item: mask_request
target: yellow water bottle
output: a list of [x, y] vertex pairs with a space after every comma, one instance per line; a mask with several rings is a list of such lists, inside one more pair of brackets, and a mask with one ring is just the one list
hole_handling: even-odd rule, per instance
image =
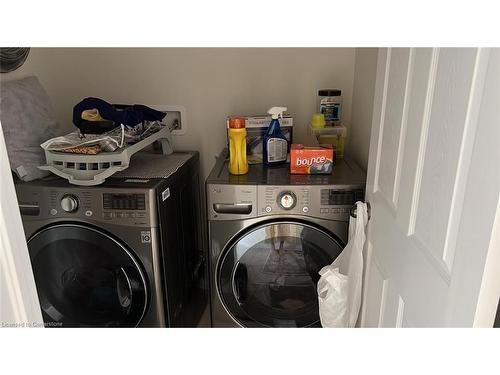
[[229, 120], [228, 136], [229, 140], [229, 164], [228, 169], [231, 174], [240, 175], [248, 173], [248, 168], [246, 148], [246, 142], [247, 132], [245, 126], [245, 119], [241, 117], [231, 117]]

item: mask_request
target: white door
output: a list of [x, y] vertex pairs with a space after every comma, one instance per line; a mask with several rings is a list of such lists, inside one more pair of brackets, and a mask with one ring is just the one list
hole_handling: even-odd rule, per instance
[[[496, 49], [406, 49], [399, 48], [379, 50], [373, 121], [368, 170], [366, 199], [371, 205], [372, 217], [368, 226], [366, 271], [361, 325], [369, 327], [393, 327], [474, 326], [482, 287], [495, 292], [486, 294], [489, 299], [498, 301], [498, 287], [489, 285], [482, 279], [487, 255], [500, 250], [494, 244], [493, 228], [499, 198], [500, 164], [500, 51]], [[500, 272], [500, 265], [494, 264], [495, 269]], [[494, 308], [487, 314], [494, 316]]]
[[26, 243], [14, 185], [12, 179], [2, 127], [0, 123], [0, 327], [43, 327], [43, 321], [28, 250]]

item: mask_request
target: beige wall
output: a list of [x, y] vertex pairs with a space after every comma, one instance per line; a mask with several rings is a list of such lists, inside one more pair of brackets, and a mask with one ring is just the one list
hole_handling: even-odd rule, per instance
[[24, 66], [15, 72], [1, 75], [2, 81], [36, 74], [52, 99], [58, 120], [65, 125], [68, 131], [72, 129], [71, 118], [73, 106], [86, 96], [96, 96], [113, 103], [173, 104], [186, 106], [188, 121], [188, 134], [176, 137], [175, 144], [178, 149], [200, 150], [205, 176], [213, 165], [214, 157], [226, 144], [225, 117], [231, 114], [258, 114], [275, 105], [286, 105], [294, 118], [294, 141], [307, 142], [307, 125], [311, 115], [316, 109], [317, 89], [333, 87], [342, 89], [344, 98], [344, 123], [350, 123], [355, 55], [355, 48], [302, 49], [298, 48], [248, 49], [196, 49], [164, 48], [160, 49], [76, 48], [33, 48]]
[[355, 66], [352, 105], [351, 124], [348, 135], [347, 154], [355, 161], [366, 171], [368, 163], [369, 146], [370, 142], [372, 119], [373, 106], [378, 52], [378, 48], [357, 48], [355, 55]]

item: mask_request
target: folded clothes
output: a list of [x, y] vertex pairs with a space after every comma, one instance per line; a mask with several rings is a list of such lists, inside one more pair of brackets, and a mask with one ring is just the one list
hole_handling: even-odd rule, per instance
[[158, 111], [143, 105], [113, 105], [101, 99], [92, 97], [88, 97], [83, 100], [73, 107], [73, 122], [79, 129], [82, 122], [89, 120], [81, 117], [85, 111], [92, 110], [89, 114], [87, 111], [83, 116], [91, 115], [95, 115], [94, 109], [100, 117], [104, 120], [114, 121], [117, 127], [121, 124], [132, 127], [142, 123], [144, 121], [161, 121], [166, 115], [164, 112]]
[[95, 155], [101, 152], [101, 147], [98, 143], [97, 145], [87, 146], [79, 146], [62, 150], [61, 152], [70, 153], [82, 154], [91, 155]]

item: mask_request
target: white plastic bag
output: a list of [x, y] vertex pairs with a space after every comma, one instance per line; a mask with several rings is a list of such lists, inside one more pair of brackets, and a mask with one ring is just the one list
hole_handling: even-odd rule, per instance
[[318, 283], [319, 312], [321, 323], [323, 327], [354, 327], [357, 321], [361, 302], [362, 274], [363, 274], [363, 249], [366, 237], [365, 233], [365, 229], [368, 219], [367, 207], [365, 203], [357, 202], [357, 218], [350, 217], [348, 243], [342, 252], [335, 260], [332, 264], [324, 267], [319, 272], [321, 277]]
[[343, 327], [347, 320], [348, 300], [347, 302], [348, 289], [348, 277], [340, 273], [337, 267], [334, 269], [331, 265], [322, 268], [319, 273], [321, 277], [318, 283], [318, 289], [319, 307], [321, 323], [323, 327]]
[[63, 136], [52, 138], [39, 145], [45, 150], [56, 151], [62, 151], [76, 147], [97, 145], [108, 141], [116, 146], [112, 148], [120, 148], [124, 145], [125, 129], [124, 125], [102, 134], [83, 134], [78, 130], [72, 132]]

